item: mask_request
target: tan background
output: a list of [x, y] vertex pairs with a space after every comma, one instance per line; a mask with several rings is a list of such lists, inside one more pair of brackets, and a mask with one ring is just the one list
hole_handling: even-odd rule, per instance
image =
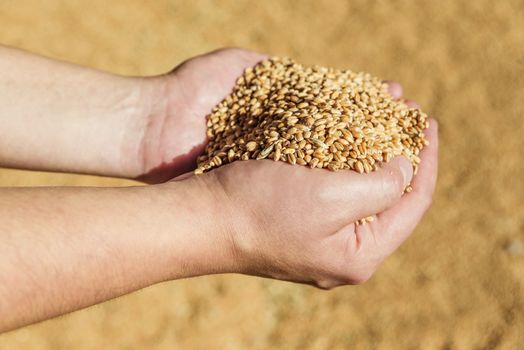
[[[275, 1], [159, 1], [123, 0], [69, 1], [5, 0], [0, 2], [0, 43], [121, 74], [154, 74], [164, 72], [185, 58], [223, 46], [235, 45], [295, 57], [298, 61], [366, 71], [402, 82], [407, 95], [417, 100], [428, 113], [438, 118], [441, 124], [440, 177], [434, 206], [410, 240], [390, 258], [368, 284], [325, 292], [307, 287], [240, 276], [219, 276], [167, 283], [76, 313], [0, 336], [0, 349], [271, 349], [524, 349], [524, 208], [523, 167], [524, 131], [524, 1]], [[99, 178], [0, 170], [0, 185], [125, 185], [131, 182]]]

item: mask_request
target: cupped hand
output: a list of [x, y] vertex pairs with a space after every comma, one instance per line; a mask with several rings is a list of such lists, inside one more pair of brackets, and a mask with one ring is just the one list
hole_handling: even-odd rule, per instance
[[152, 183], [156, 183], [166, 181], [195, 168], [197, 157], [203, 152], [206, 141], [206, 117], [217, 104], [231, 92], [238, 77], [240, 77], [245, 69], [268, 57], [269, 56], [248, 50], [233, 48], [228, 48], [215, 51], [189, 59], [178, 66], [171, 72], [163, 76], [146, 79], [145, 89], [151, 104], [151, 110], [143, 126], [144, 130], [140, 147], [139, 158], [141, 173], [140, 180]]
[[[370, 277], [381, 262], [397, 248], [411, 233], [430, 204], [436, 180], [437, 164], [437, 124], [432, 120], [426, 134], [430, 144], [421, 154], [421, 164], [417, 175], [412, 181], [412, 166], [405, 158], [397, 157], [377, 171], [369, 174], [361, 174], [351, 171], [330, 172], [324, 169], [315, 169], [267, 160], [235, 162], [199, 176], [194, 176], [183, 181], [193, 181], [211, 196], [222, 219], [217, 224], [226, 234], [232, 264], [227, 272], [235, 272], [310, 284], [327, 289], [340, 285], [362, 283]], [[364, 225], [355, 225], [354, 221], [375, 214], [375, 220]], [[405, 187], [410, 181], [413, 188], [412, 192], [402, 195]]]
[[[183, 180], [198, 184], [202, 198], [210, 198], [221, 219], [216, 226], [227, 238], [225, 251], [232, 252], [224, 272], [236, 272], [312, 284], [322, 288], [331, 288], [338, 285], [360, 283], [368, 279], [382, 260], [394, 251], [411, 233], [429, 206], [436, 181], [437, 165], [437, 125], [432, 120], [426, 134], [430, 144], [421, 154], [421, 167], [412, 182], [413, 192], [401, 196], [404, 188], [412, 178], [411, 165], [404, 158], [397, 158], [372, 174], [360, 174], [350, 171], [330, 172], [324, 169], [311, 169], [268, 160], [236, 162], [200, 176], [192, 176]], [[142, 170], [140, 179], [149, 182], [161, 182], [192, 170], [206, 143], [205, 117], [232, 89], [236, 80], [246, 68], [268, 57], [262, 54], [240, 49], [223, 49], [188, 60], [173, 70], [170, 74], [156, 78], [153, 92], [158, 95], [147, 121], [140, 154]], [[402, 93], [401, 85], [388, 81], [390, 92], [394, 98], [400, 98]], [[374, 214], [374, 221], [365, 225], [355, 226], [354, 221]], [[414, 101], [406, 101], [410, 105], [415, 106]]]

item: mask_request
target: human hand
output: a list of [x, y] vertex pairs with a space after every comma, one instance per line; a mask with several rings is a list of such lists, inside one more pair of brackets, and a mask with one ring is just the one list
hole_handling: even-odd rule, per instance
[[[332, 173], [265, 161], [236, 162], [199, 177], [192, 177], [206, 192], [211, 192], [223, 222], [233, 256], [229, 261], [226, 272], [237, 272], [313, 284], [323, 288], [350, 283], [361, 283], [371, 276], [381, 261], [395, 250], [412, 231], [429, 205], [436, 180], [437, 149], [436, 124], [433, 120], [427, 136], [432, 144], [421, 154], [423, 165], [413, 184], [413, 191], [400, 199], [402, 192], [412, 175], [411, 166], [406, 160], [398, 159], [388, 164], [381, 171], [367, 175], [361, 175], [351, 172]], [[218, 102], [229, 93], [235, 81], [245, 68], [255, 64], [267, 56], [239, 49], [225, 49], [189, 60], [174, 70], [172, 74], [165, 77], [171, 86], [164, 89], [170, 98], [162, 128], [151, 123], [151, 128], [157, 128], [161, 147], [152, 148], [147, 158], [152, 170], [145, 178], [150, 181], [159, 181], [189, 171], [205, 145], [205, 117]], [[352, 223], [361, 218], [378, 213], [375, 221], [363, 226], [356, 226]], [[398, 83], [388, 82], [391, 95], [401, 99], [402, 89]], [[412, 107], [415, 102], [407, 101]]]
[[[341, 285], [362, 283], [370, 277], [381, 262], [395, 250], [411, 233], [429, 207], [437, 176], [437, 123], [432, 119], [425, 135], [430, 143], [421, 154], [421, 164], [417, 176], [412, 180], [412, 166], [405, 158], [397, 157], [377, 171], [369, 174], [361, 174], [351, 171], [330, 172], [323, 169], [313, 169], [267, 160], [235, 162], [199, 176], [194, 176], [186, 180], [196, 182], [205, 192], [210, 193], [222, 220], [217, 226], [226, 232], [230, 264], [226, 272], [235, 272], [311, 284], [326, 289]], [[375, 214], [375, 220], [365, 225], [355, 226], [354, 221]], [[402, 195], [404, 188], [411, 181], [413, 192]]]
[[217, 104], [231, 92], [236, 81], [246, 69], [269, 56], [244, 49], [229, 48], [215, 51], [189, 59], [178, 66], [170, 73], [163, 76], [145, 79], [144, 83], [152, 93], [150, 97], [153, 108], [147, 116], [147, 122], [138, 124], [145, 127], [140, 147], [139, 158], [136, 162], [141, 165], [141, 175], [139, 179], [147, 182], [154, 183], [162, 182], [194, 169], [197, 157], [203, 152], [207, 140], [206, 135], [206, 117]]
[[[241, 76], [244, 70], [267, 58], [267, 55], [240, 48], [224, 48], [189, 59], [176, 67], [170, 73], [161, 76], [141, 79], [140, 84], [142, 92], [141, 105], [150, 105], [149, 112], [136, 114], [136, 122], [129, 123], [127, 135], [138, 135], [138, 145], [127, 145], [124, 149], [132, 150], [130, 154], [123, 154], [122, 163], [127, 163], [129, 168], [134, 169], [131, 173], [140, 180], [151, 183], [163, 182], [195, 169], [196, 159], [203, 151], [207, 142], [206, 131], [206, 117], [217, 104], [231, 92], [237, 79]], [[388, 82], [391, 95], [396, 98], [402, 97], [402, 88], [397, 82]]]

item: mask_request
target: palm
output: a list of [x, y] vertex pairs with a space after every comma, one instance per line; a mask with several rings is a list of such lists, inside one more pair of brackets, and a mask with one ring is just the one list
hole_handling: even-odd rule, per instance
[[189, 171], [195, 167], [196, 157], [203, 152], [206, 142], [206, 122], [205, 118], [218, 103], [231, 92], [236, 80], [248, 66], [252, 66], [267, 56], [261, 54], [241, 49], [224, 49], [191, 59], [181, 64], [165, 77], [165, 95], [166, 105], [162, 114], [153, 117], [149, 123], [144, 142], [144, 169], [146, 173], [141, 179], [151, 182], [159, 182], [167, 180]]

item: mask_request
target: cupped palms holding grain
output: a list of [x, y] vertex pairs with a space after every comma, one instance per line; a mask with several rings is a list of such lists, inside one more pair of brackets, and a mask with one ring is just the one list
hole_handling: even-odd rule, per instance
[[[243, 49], [229, 48], [211, 52], [185, 61], [168, 74], [154, 79], [155, 84], [153, 100], [158, 101], [152, 112], [146, 120], [140, 147], [140, 155], [136, 162], [141, 170], [140, 180], [152, 183], [163, 182], [194, 169], [197, 157], [203, 153], [207, 142], [206, 133], [206, 117], [211, 113], [212, 109], [232, 91], [236, 81], [246, 69], [267, 58], [267, 55]], [[399, 99], [403, 93], [399, 84], [390, 81], [389, 89], [392, 96]]]
[[[437, 146], [436, 123], [432, 121], [425, 133], [430, 145], [422, 151], [419, 173], [412, 182], [413, 192], [401, 196], [405, 187], [412, 179], [412, 167], [408, 160], [398, 157], [371, 174], [361, 174], [351, 171], [330, 172], [324, 169], [314, 169], [266, 160], [234, 162], [204, 174], [183, 179], [197, 184], [204, 191], [213, 193], [212, 197], [222, 214], [223, 222], [217, 224], [217, 229], [223, 229], [235, 253], [237, 272], [311, 284], [324, 288], [363, 282], [371, 276], [380, 262], [395, 250], [410, 234], [429, 206], [436, 181], [437, 159]], [[190, 59], [162, 78], [165, 106], [150, 120], [144, 139], [144, 168], [148, 174], [143, 178], [151, 182], [164, 181], [192, 170], [206, 145], [206, 117], [217, 104], [231, 92], [236, 80], [245, 70], [268, 56], [240, 49], [225, 49]], [[389, 91], [394, 98], [400, 98], [403, 90], [397, 83], [389, 83]], [[365, 225], [356, 226], [353, 222], [376, 213], [375, 220]], [[203, 193], [202, 198], [210, 198]]]
[[207, 142], [206, 135], [206, 117], [217, 104], [231, 92], [237, 78], [241, 76], [245, 69], [254, 65], [268, 56], [248, 50], [231, 48], [214, 51], [188, 60], [179, 65], [170, 73], [157, 79], [162, 87], [160, 91], [162, 102], [158, 111], [152, 114], [148, 123], [142, 143], [143, 167], [144, 174], [140, 179], [149, 182], [162, 182], [194, 169], [196, 164], [196, 159], [203, 151]]
[[[412, 179], [412, 165], [406, 158], [398, 157], [371, 174], [359, 174], [353, 171], [330, 172], [324, 169], [312, 169], [269, 160], [254, 160], [232, 163], [186, 180], [198, 182], [201, 188], [214, 193], [214, 197], [222, 210], [224, 221], [221, 226], [226, 228], [238, 267], [238, 272], [247, 274], [305, 283], [328, 289], [339, 285], [363, 283], [372, 275], [381, 261], [391, 254], [411, 233], [429, 206], [436, 181], [437, 161], [437, 127], [435, 121], [430, 121], [430, 128], [425, 131], [430, 144], [421, 153], [422, 162], [417, 176]], [[352, 224], [359, 219], [376, 213], [375, 220], [365, 225]], [[403, 195], [404, 188], [410, 180], [414, 191]]]

